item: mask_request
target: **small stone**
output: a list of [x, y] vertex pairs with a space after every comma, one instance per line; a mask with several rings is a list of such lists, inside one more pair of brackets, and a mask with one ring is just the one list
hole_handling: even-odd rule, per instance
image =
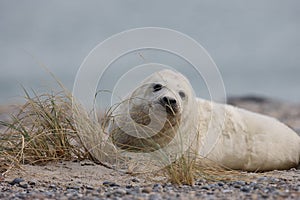
[[240, 190], [243, 192], [247, 192], [247, 193], [251, 191], [252, 190], [248, 187], [244, 186], [243, 188], [242, 186]]
[[47, 184], [45, 183], [41, 183], [42, 188], [43, 187], [47, 187]]
[[28, 184], [23, 184], [19, 183], [19, 187], [26, 189], [28, 188]]
[[94, 162], [90, 161], [86, 160], [88, 161], [84, 161], [80, 162], [80, 165], [83, 166], [95, 166], [96, 164]]
[[257, 184], [254, 184], [253, 187], [254, 190], [260, 189], [261, 185]]
[[264, 198], [269, 198], [269, 195], [265, 193], [261, 193], [261, 197]]
[[21, 193], [17, 193], [16, 196], [17, 197], [20, 199], [25, 199], [26, 195], [27, 194]]
[[126, 194], [128, 195], [135, 194], [135, 192], [130, 189], [126, 188]]
[[96, 191], [98, 192], [96, 193], [100, 193], [104, 191], [103, 190], [102, 188], [98, 188]]
[[67, 186], [67, 191], [68, 189], [73, 190], [80, 190], [80, 186], [75, 185], [73, 186]]
[[56, 186], [57, 185], [52, 184], [48, 186], [50, 187], [48, 188], [53, 189], [57, 189]]
[[246, 183], [243, 181], [237, 181], [234, 183], [242, 186], [244, 186]]
[[75, 194], [70, 193], [64, 194], [68, 197], [70, 198]]
[[118, 187], [121, 186], [115, 183], [116, 182], [105, 181], [103, 183], [104, 186], [114, 187]]
[[95, 189], [91, 186], [87, 185], [84, 187], [88, 190], [93, 190]]
[[137, 193], [137, 194], [141, 192], [141, 191], [140, 187], [135, 187], [131, 190], [136, 193]]
[[162, 198], [160, 194], [150, 194], [149, 196], [149, 200], [161, 200]]
[[54, 195], [54, 193], [49, 191], [45, 191], [44, 194], [49, 197], [53, 197]]
[[280, 180], [276, 178], [270, 178], [270, 182], [275, 183], [279, 182]]
[[141, 181], [137, 178], [135, 177], [130, 181], [138, 183]]
[[119, 197], [126, 195], [127, 191], [123, 189], [117, 189], [113, 192], [116, 196], [121, 196]]
[[4, 175], [0, 174], [0, 181], [4, 181]]
[[162, 185], [160, 184], [154, 184], [152, 190], [154, 192], [161, 192], [163, 189]]
[[225, 183], [221, 182], [216, 183], [219, 185], [217, 186], [221, 186], [221, 187], [225, 185], [223, 184]]
[[250, 182], [249, 185], [251, 187], [253, 187], [258, 184], [255, 182]]
[[166, 187], [172, 187], [174, 185], [170, 182], [168, 182], [163, 186]]
[[201, 189], [209, 190], [210, 188], [210, 186], [206, 185], [204, 186], [202, 186]]
[[146, 187], [142, 189], [142, 193], [151, 193], [152, 192], [152, 188], [150, 187]]
[[279, 192], [278, 195], [285, 198], [289, 196], [289, 193], [287, 192]]
[[28, 181], [28, 184], [32, 186], [35, 186], [36, 185], [36, 181]]
[[232, 193], [232, 190], [226, 189], [221, 191], [224, 193]]
[[12, 181], [8, 183], [11, 185], [13, 185], [18, 184], [24, 181], [24, 179], [20, 178], [16, 178]]
[[264, 176], [265, 177], [261, 177], [257, 179], [258, 182], [262, 182], [267, 180], [268, 178]]

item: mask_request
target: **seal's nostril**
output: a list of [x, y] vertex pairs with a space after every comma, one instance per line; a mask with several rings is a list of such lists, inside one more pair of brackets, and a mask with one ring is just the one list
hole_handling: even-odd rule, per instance
[[176, 104], [176, 100], [174, 99], [169, 99], [170, 104]]
[[162, 97], [163, 103], [167, 103], [168, 102], [168, 98], [167, 97], [163, 97], [163, 99]]
[[163, 97], [162, 99], [164, 104], [173, 105], [177, 104], [176, 103], [176, 99], [169, 97]]

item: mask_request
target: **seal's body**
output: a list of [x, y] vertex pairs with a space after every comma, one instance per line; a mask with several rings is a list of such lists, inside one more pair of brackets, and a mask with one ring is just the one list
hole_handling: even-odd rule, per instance
[[[140, 152], [151, 152], [158, 151], [162, 149], [176, 152], [179, 148], [178, 144], [189, 144], [188, 149], [196, 155], [205, 158], [216, 163], [232, 169], [237, 169], [251, 171], [262, 171], [278, 169], [288, 169], [295, 166], [299, 163], [300, 153], [300, 137], [292, 130], [277, 120], [273, 118], [228, 105], [219, 104], [195, 97], [193, 90], [188, 80], [180, 73], [169, 70], [163, 70], [153, 74], [142, 82], [113, 113], [115, 120], [110, 123], [109, 130], [113, 143], [118, 147], [129, 151]], [[175, 143], [176, 139], [180, 138], [183, 142]]]
[[[200, 121], [204, 120], [207, 125], [211, 119], [212, 131], [201, 130], [202, 133], [210, 134], [208, 137], [213, 139], [204, 140], [199, 147], [199, 151], [200, 155], [206, 157], [211, 160], [232, 169], [238, 169], [250, 171], [263, 171], [279, 169], [289, 169], [298, 165], [300, 156], [300, 138], [295, 132], [285, 125], [274, 118], [249, 111], [228, 105], [218, 104], [197, 98], [199, 112], [200, 116], [199, 117]], [[224, 125], [216, 115], [220, 113], [220, 109], [222, 114], [225, 114]], [[217, 109], [216, 114], [210, 109]], [[209, 118], [212, 113], [213, 118]]]

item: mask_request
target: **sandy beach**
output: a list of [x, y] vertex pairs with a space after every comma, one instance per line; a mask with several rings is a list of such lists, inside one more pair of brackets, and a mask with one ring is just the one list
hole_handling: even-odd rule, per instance
[[[300, 169], [293, 169], [282, 171], [274, 171], [263, 173], [248, 173], [240, 172], [241, 176], [232, 180], [210, 180], [200, 179], [196, 180], [194, 185], [179, 185], [171, 184], [164, 175], [141, 174], [137, 175], [127, 174], [113, 170], [87, 160], [85, 161], [74, 161], [50, 163], [42, 166], [22, 165], [20, 169], [12, 169], [7, 173], [0, 177], [0, 199], [153, 199], [200, 199], [204, 198], [215, 199], [259, 199], [263, 198], [278, 199], [296, 199], [300, 198]], [[248, 96], [250, 97], [232, 98], [228, 98], [228, 103], [257, 112], [269, 115], [277, 118], [291, 127], [300, 135], [300, 104], [294, 104], [263, 98]], [[1, 120], [7, 119], [5, 115], [12, 108], [2, 107], [0, 111]]]

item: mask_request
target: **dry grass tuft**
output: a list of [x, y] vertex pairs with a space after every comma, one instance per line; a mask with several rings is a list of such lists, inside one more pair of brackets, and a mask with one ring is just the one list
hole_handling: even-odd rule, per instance
[[183, 156], [172, 164], [166, 167], [165, 170], [166, 174], [169, 179], [170, 182], [173, 183], [178, 184], [182, 184], [193, 185], [196, 177], [195, 178], [195, 174], [194, 174], [197, 169], [196, 166], [196, 161], [195, 159]]
[[10, 122], [0, 121], [0, 125], [6, 127], [6, 130], [1, 133], [0, 142], [0, 151], [1, 163], [0, 167], [1, 173], [20, 164], [44, 164], [50, 161], [72, 160], [76, 159], [80, 160], [90, 158], [88, 151], [81, 145], [80, 140], [77, 133], [72, 114], [72, 109], [71, 97], [67, 92], [63, 92], [38, 95], [34, 93], [33, 97], [30, 96], [28, 92], [24, 90], [26, 95], [25, 97], [27, 101], [22, 107], [21, 105], [17, 114], [12, 114]]
[[194, 156], [190, 153], [191, 154], [186, 154], [164, 169], [166, 175], [171, 183], [178, 184], [194, 185], [195, 181], [200, 179], [210, 181], [212, 182], [221, 181], [248, 180], [254, 177], [249, 174], [226, 168], [204, 158], [200, 158], [199, 156]]

